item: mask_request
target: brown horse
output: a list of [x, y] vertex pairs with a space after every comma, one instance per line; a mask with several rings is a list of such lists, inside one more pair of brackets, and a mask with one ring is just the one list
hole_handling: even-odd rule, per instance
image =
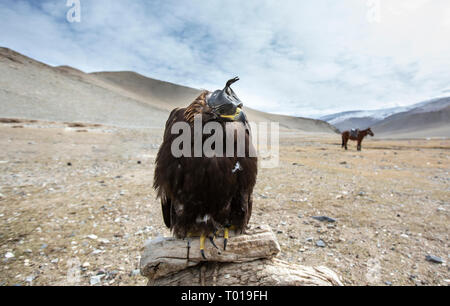
[[342, 133], [342, 147], [343, 149], [345, 146], [345, 150], [347, 150], [347, 144], [349, 140], [357, 141], [357, 147], [358, 151], [361, 151], [361, 144], [363, 140], [367, 135], [374, 136], [374, 134], [371, 130], [371, 128], [369, 128], [365, 130], [357, 130], [357, 133], [356, 138], [350, 131], [346, 131]]

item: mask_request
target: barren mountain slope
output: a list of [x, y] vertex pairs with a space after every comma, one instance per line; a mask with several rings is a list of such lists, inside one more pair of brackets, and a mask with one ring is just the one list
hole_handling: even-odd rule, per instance
[[396, 114], [387, 118], [373, 126], [373, 129], [375, 133], [383, 137], [401, 138], [444, 137], [450, 137], [450, 98], [443, 98], [409, 111]]
[[0, 49], [0, 117], [23, 118], [56, 121], [83, 122], [132, 127], [160, 127], [164, 124], [164, 120], [167, 116], [167, 112], [158, 108], [127, 97], [101, 86], [87, 75], [72, 68], [54, 68], [28, 58], [8, 49]]
[[[0, 48], [0, 117], [34, 119], [56, 121], [98, 123], [126, 127], [162, 128], [168, 116], [169, 111], [176, 107], [186, 106], [200, 94], [201, 90], [191, 88], [149, 78], [133, 72], [100, 72], [87, 74], [74, 68], [67, 66], [52, 67], [39, 62], [6, 48]], [[334, 133], [336, 129], [327, 123], [317, 120], [268, 114], [245, 107], [245, 111], [251, 121], [279, 121], [281, 127], [297, 129], [307, 132]]]
[[414, 105], [369, 111], [350, 111], [321, 117], [321, 119], [326, 121], [334, 125], [342, 131], [354, 128], [364, 129], [371, 126], [377, 137], [387, 138], [411, 138], [444, 137], [450, 137], [450, 122], [449, 117], [450, 97], [441, 97], [414, 104]]
[[[143, 76], [134, 72], [98, 72], [90, 74], [101, 80], [110, 83], [128, 92], [134, 98], [171, 111], [174, 107], [185, 107], [189, 102], [194, 100], [202, 91], [191, 88], [157, 80]], [[324, 121], [290, 116], [271, 114], [255, 110], [245, 106], [244, 100], [244, 108], [249, 120], [257, 122], [268, 121], [279, 122], [281, 127], [293, 129], [297, 129], [308, 132], [313, 132], [332, 133], [336, 131], [334, 127]]]

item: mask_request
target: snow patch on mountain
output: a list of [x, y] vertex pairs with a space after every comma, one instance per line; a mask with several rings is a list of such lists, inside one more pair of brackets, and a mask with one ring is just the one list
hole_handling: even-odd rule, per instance
[[351, 111], [334, 114], [329, 115], [321, 117], [320, 120], [323, 120], [331, 124], [336, 125], [347, 120], [355, 118], [369, 118], [380, 121], [393, 115], [399, 113], [410, 111], [414, 109], [424, 107], [428, 105], [427, 110], [433, 107], [437, 109], [441, 107], [441, 105], [436, 105], [432, 106], [432, 103], [443, 98], [437, 98], [433, 99], [408, 106], [403, 106], [384, 109], [374, 110], [367, 110]]

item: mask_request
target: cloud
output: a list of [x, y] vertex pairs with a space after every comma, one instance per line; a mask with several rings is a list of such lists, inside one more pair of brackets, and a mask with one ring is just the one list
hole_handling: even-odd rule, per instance
[[335, 1], [331, 0], [277, 2], [264, 0], [252, 1], [177, 1], [173, 0], [157, 1], [81, 0], [81, 23], [68, 23], [66, 19], [66, 0], [25, 1], [8, 0], [0, 2], [0, 26], [3, 30], [0, 39], [0, 44], [52, 65], [70, 65], [88, 72], [104, 70], [133, 70], [148, 76], [199, 88], [217, 89], [229, 78], [239, 74], [241, 81], [234, 86], [246, 105], [262, 110], [300, 116], [316, 116], [352, 109], [371, 109], [410, 104], [442, 93], [450, 82], [450, 46], [446, 38], [450, 36], [448, 17], [450, 13], [448, 0], [380, 0], [380, 23], [372, 23], [366, 18], [370, 7], [362, 0]]

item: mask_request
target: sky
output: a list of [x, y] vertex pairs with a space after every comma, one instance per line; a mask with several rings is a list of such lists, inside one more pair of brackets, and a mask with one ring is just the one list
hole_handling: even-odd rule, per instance
[[450, 95], [450, 0], [290, 0], [277, 1], [255, 0], [237, 1], [163, 0], [159, 1], [141, 0], [80, 0], [80, 22], [69, 22], [67, 0], [1, 0], [0, 5], [0, 46], [7, 47], [50, 65], [68, 65], [87, 72], [132, 70], [146, 76], [192, 87], [213, 90], [222, 88], [228, 79], [238, 75], [242, 80], [232, 86], [245, 105], [267, 112], [307, 117], [315, 117], [348, 110], [367, 110], [408, 105], [439, 96]]

